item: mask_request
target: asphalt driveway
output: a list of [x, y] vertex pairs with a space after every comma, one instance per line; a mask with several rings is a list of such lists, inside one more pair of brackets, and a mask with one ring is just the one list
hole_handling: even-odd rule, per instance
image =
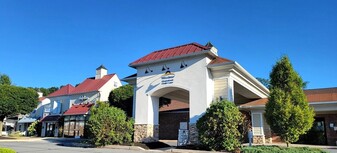
[[70, 144], [74, 142], [75, 141], [76, 143], [76, 140], [70, 139], [35, 139], [37, 140], [13, 141], [0, 141], [0, 146], [2, 147], [6, 147], [11, 148], [15, 150], [19, 153], [73, 153], [77, 152], [92, 153], [143, 153], [148, 152], [150, 151], [130, 150], [117, 149], [99, 148], [75, 147]]

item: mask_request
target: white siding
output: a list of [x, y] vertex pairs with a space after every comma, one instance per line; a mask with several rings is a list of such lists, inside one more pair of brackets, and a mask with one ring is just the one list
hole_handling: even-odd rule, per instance
[[214, 82], [214, 100], [215, 100], [219, 99], [220, 101], [220, 96], [221, 96], [223, 100], [227, 99], [228, 93], [227, 82], [227, 78], [223, 78], [219, 79], [215, 79]]

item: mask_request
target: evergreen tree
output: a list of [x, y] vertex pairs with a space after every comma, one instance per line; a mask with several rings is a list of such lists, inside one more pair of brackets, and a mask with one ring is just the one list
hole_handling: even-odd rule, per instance
[[289, 144], [298, 140], [299, 136], [305, 134], [312, 126], [314, 119], [314, 112], [307, 102], [306, 96], [303, 91], [304, 85], [302, 78], [300, 76], [293, 68], [288, 57], [284, 56], [274, 65], [271, 73], [270, 74], [270, 95], [268, 99], [269, 101], [266, 105], [266, 112], [265, 114], [266, 120], [273, 132], [280, 136], [282, 140], [286, 142], [288, 147]]
[[12, 84], [11, 81], [10, 77], [8, 75], [4, 74], [0, 74], [0, 85], [11, 85]]

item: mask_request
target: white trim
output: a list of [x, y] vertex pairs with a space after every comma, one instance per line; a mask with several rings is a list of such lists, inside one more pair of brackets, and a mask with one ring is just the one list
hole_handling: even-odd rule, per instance
[[336, 104], [337, 102], [337, 101], [327, 101], [323, 102], [309, 102], [308, 101], [309, 105], [311, 104], [313, 105], [326, 104]]
[[[251, 113], [252, 127], [252, 129], [253, 135], [258, 136], [264, 136], [263, 121], [263, 116], [262, 118], [263, 113]], [[255, 134], [253, 128], [255, 127], [253, 126], [254, 120], [253, 115], [256, 114], [260, 115], [260, 126], [261, 134]]]
[[[337, 104], [337, 101], [327, 101], [325, 102], [308, 102], [309, 105], [316, 105], [331, 104]], [[239, 108], [263, 108], [266, 106], [264, 105], [257, 105], [253, 106], [239, 106]]]
[[254, 106], [239, 106], [239, 108], [265, 108], [265, 105], [256, 105]]
[[217, 64], [207, 65], [208, 68], [217, 70], [224, 69], [228, 69], [228, 71], [236, 75], [234, 76], [241, 79], [247, 83], [247, 85], [252, 86], [257, 91], [261, 93], [257, 95], [261, 97], [261, 98], [265, 98], [269, 96], [269, 90], [261, 83], [248, 72], [238, 63], [234, 61], [235, 62], [230, 62]]

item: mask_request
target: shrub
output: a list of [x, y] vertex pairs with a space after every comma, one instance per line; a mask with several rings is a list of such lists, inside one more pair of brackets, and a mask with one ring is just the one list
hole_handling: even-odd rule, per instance
[[16, 151], [12, 150], [14, 149], [6, 148], [0, 148], [0, 153], [16, 153]]
[[27, 130], [28, 131], [28, 135], [30, 136], [37, 135], [37, 128], [39, 121], [40, 120], [37, 120], [32, 123], [30, 125]]
[[289, 148], [274, 146], [256, 146], [252, 147], [243, 147], [241, 151], [244, 153], [277, 153], [306, 153], [310, 152], [311, 153], [327, 153], [327, 152], [322, 150], [318, 148], [299, 147], [287, 147]]
[[11, 137], [21, 137], [24, 135], [19, 131], [13, 131], [11, 132], [10, 132], [8, 136]]
[[242, 136], [238, 129], [239, 125], [243, 123], [243, 119], [242, 115], [237, 107], [232, 102], [226, 101], [216, 101], [218, 102], [213, 102], [206, 112], [197, 122], [197, 126], [199, 133], [199, 140], [201, 145], [211, 150], [223, 150], [232, 151], [240, 146], [240, 141], [239, 141]]
[[88, 121], [89, 138], [92, 143], [97, 146], [103, 146], [113, 144], [117, 144], [128, 143], [132, 141], [133, 129], [133, 120], [129, 120], [126, 115], [124, 111], [118, 108], [114, 107], [109, 107], [109, 103], [98, 102], [98, 107], [93, 107], [91, 110], [91, 115]]

